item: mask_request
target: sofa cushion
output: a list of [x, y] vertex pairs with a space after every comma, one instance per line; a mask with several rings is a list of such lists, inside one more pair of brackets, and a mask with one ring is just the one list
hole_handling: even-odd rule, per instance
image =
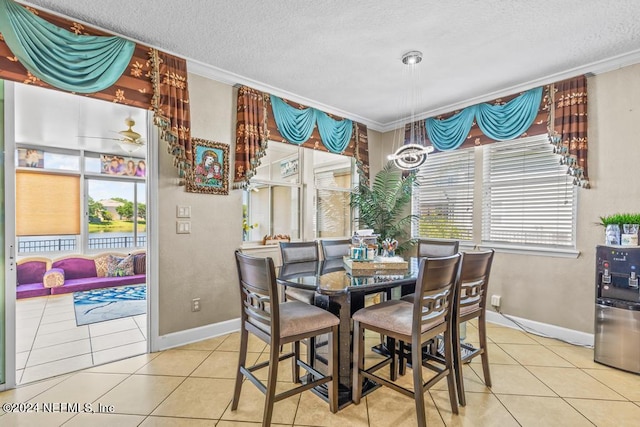
[[146, 274], [146, 255], [145, 253], [142, 253], [138, 254], [134, 254], [134, 274]]
[[44, 274], [43, 281], [44, 287], [49, 288], [58, 287], [64, 285], [65, 279], [65, 275], [63, 270], [59, 268], [52, 268]]
[[41, 284], [43, 282], [43, 278], [46, 271], [46, 261], [33, 261], [28, 261], [17, 265], [17, 284], [20, 285], [35, 283]]
[[29, 284], [24, 284], [18, 287], [17, 286], [16, 297], [18, 299], [29, 298], [34, 297], [47, 296], [51, 294], [51, 288], [45, 288], [42, 283], [31, 283]]
[[106, 277], [116, 277], [129, 276], [134, 275], [134, 268], [133, 255], [129, 255], [123, 258], [110, 255], [107, 262], [107, 268]]
[[93, 277], [97, 277], [97, 273], [94, 260], [92, 259], [70, 257], [53, 262], [52, 268], [60, 268], [64, 270], [65, 274], [65, 280], [72, 279], [86, 278]]

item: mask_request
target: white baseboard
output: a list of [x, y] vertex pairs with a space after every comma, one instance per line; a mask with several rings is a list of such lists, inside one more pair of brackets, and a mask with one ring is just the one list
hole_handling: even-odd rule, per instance
[[[238, 331], [240, 328], [240, 319], [236, 318], [218, 323], [160, 336], [158, 342], [158, 350], [165, 350]], [[545, 335], [554, 338], [584, 346], [593, 346], [594, 342], [594, 335], [587, 333], [517, 317], [509, 315], [513, 319], [527, 328]], [[519, 327], [498, 313], [493, 311], [488, 310], [486, 314], [488, 322], [515, 329], [519, 329]]]
[[[593, 346], [594, 342], [594, 335], [553, 325], [508, 315], [508, 316], [524, 326], [534, 331], [553, 338], [583, 346]], [[499, 313], [493, 311], [487, 310], [486, 314], [487, 318], [487, 322], [494, 323], [499, 325], [516, 329], [520, 329], [519, 327]]]
[[238, 331], [240, 330], [240, 318], [236, 318], [221, 322], [200, 327], [159, 336], [158, 341], [158, 350], [160, 351], [188, 344]]

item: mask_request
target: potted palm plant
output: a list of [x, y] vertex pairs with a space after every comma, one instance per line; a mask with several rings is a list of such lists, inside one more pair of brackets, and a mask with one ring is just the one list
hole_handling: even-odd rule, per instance
[[379, 247], [387, 239], [395, 240], [399, 242], [396, 252], [400, 254], [406, 251], [414, 242], [408, 238], [411, 224], [419, 219], [417, 215], [406, 214], [411, 202], [411, 195], [413, 190], [418, 184], [416, 173], [410, 173], [404, 177], [402, 171], [394, 166], [393, 162], [389, 162], [376, 175], [371, 187], [362, 180], [351, 197], [350, 204], [352, 208], [356, 209], [356, 222], [361, 229], [373, 229], [378, 236]]

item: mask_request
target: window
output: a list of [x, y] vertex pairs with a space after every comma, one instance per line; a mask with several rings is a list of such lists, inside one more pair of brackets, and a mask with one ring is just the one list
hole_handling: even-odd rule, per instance
[[559, 164], [559, 157], [555, 154], [546, 136], [542, 136], [492, 144], [484, 147], [482, 241], [523, 245], [544, 246], [575, 247], [576, 188], [572, 183], [572, 178], [566, 172], [566, 167]]
[[426, 163], [418, 170], [419, 187], [417, 193], [413, 198], [413, 214], [419, 216], [419, 220], [412, 233], [413, 237], [451, 238], [461, 240], [472, 240], [473, 236], [474, 153], [474, 148], [450, 151], [430, 155]]
[[345, 237], [351, 234], [352, 223], [349, 202], [352, 185], [354, 163], [350, 157], [308, 149], [301, 148], [294, 145], [270, 141], [268, 148], [248, 188], [243, 195], [243, 241], [259, 241], [266, 235], [271, 236], [280, 234], [290, 236], [292, 240], [324, 237]]
[[316, 151], [308, 154], [313, 155], [314, 184], [315, 192], [315, 202], [313, 232], [315, 238], [347, 237], [351, 235], [352, 225], [352, 218], [350, 204], [350, 195], [354, 186], [353, 179], [353, 167], [351, 158], [335, 154]]
[[[478, 245], [510, 247], [515, 250], [522, 246], [528, 249], [546, 249], [560, 253], [575, 248], [575, 230], [577, 191], [571, 176], [566, 173], [566, 167], [561, 165], [546, 135], [499, 142], [479, 147], [433, 154], [418, 171], [420, 185], [413, 197], [413, 213], [419, 216], [418, 224], [413, 226], [412, 237], [452, 238]], [[482, 198], [474, 199], [474, 190], [478, 195], [482, 189]]]
[[87, 202], [86, 209], [88, 237], [87, 250], [104, 249], [146, 247], [146, 212], [145, 183], [124, 179], [86, 179]]

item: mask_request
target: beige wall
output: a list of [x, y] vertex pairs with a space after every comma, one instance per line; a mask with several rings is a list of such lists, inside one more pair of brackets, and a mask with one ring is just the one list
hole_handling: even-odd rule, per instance
[[[227, 196], [189, 193], [184, 191], [184, 187], [176, 185], [177, 172], [163, 142], [161, 143], [159, 164], [159, 334], [163, 335], [223, 321], [239, 317], [239, 301], [236, 269], [232, 252], [241, 245], [242, 215], [241, 190], [231, 190]], [[232, 176], [234, 147], [236, 95], [233, 87], [206, 79], [196, 75], [189, 75], [190, 92], [192, 136], [224, 143], [230, 145], [230, 177]], [[176, 205], [191, 205], [191, 234], [176, 234]], [[201, 298], [201, 312], [191, 312], [191, 302], [193, 298]]]
[[[640, 149], [635, 123], [640, 122], [640, 64], [589, 78], [589, 171], [592, 189], [578, 191], [577, 248], [582, 254], [576, 259], [497, 253], [493, 269], [490, 293], [502, 295], [502, 312], [527, 319], [589, 333], [593, 333], [594, 293], [594, 263], [595, 245], [603, 243], [603, 230], [594, 224], [600, 215], [626, 211], [640, 211], [640, 186], [636, 185], [635, 171], [639, 169]], [[231, 191], [228, 197], [185, 193], [183, 187], [175, 186], [175, 170], [169, 155], [162, 148], [160, 159], [160, 335], [232, 319], [238, 316], [235, 267], [233, 263], [233, 250], [241, 244], [241, 191]], [[193, 136], [229, 143], [232, 157], [235, 114], [234, 88], [190, 74], [190, 84]], [[379, 171], [393, 147], [392, 132], [384, 134], [369, 130], [369, 151], [372, 177]], [[177, 203], [192, 205], [192, 235], [175, 235], [175, 212]], [[202, 311], [197, 314], [190, 311], [191, 298], [201, 297]]]

